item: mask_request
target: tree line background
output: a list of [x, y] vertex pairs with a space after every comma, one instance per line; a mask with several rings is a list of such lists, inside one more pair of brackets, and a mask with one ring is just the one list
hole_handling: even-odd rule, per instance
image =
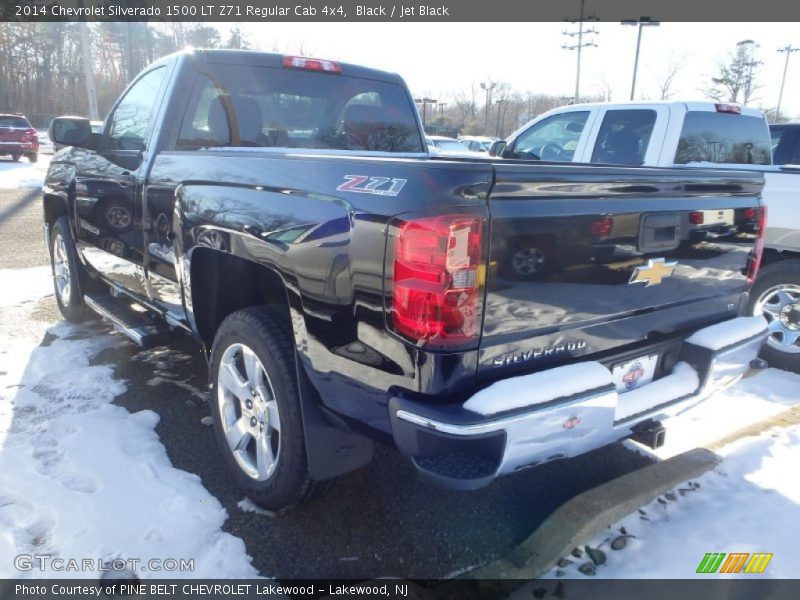
[[[27, 115], [35, 127], [45, 128], [53, 116], [68, 114], [89, 115], [80, 38], [80, 24], [71, 22], [35, 23], [0, 23], [0, 112], [20, 112]], [[202, 48], [249, 48], [255, 45], [236, 27], [223, 32], [210, 25], [199, 23], [148, 23], [94, 22], [88, 24], [99, 112], [104, 116], [131, 79], [150, 62], [187, 46]], [[460, 91], [445, 91], [434, 97], [430, 94], [415, 96], [428, 133], [447, 135], [466, 134], [505, 137], [530, 119], [546, 111], [572, 102], [572, 97], [515, 90], [506, 83], [490, 79], [481, 83], [474, 82]], [[717, 101], [751, 103], [758, 99], [760, 61], [756, 59], [752, 43], [749, 47], [740, 45], [719, 60], [700, 94]], [[659, 66], [657, 94], [652, 100], [670, 100], [687, 58], [676, 56]], [[595, 94], [580, 97], [582, 102], [612, 101], [611, 88], [602, 73], [594, 75]], [[272, 51], [306, 55], [306, 49], [300, 41], [294, 48], [262, 48]], [[767, 108], [768, 118], [775, 120], [774, 110]]]
[[[39, 23], [0, 23], [0, 112], [21, 112], [27, 115], [35, 127], [46, 127], [53, 116], [68, 114], [89, 115], [80, 38], [79, 23], [65, 22]], [[106, 114], [115, 100], [134, 76], [150, 62], [184, 47], [247, 48], [249, 44], [235, 27], [225, 37], [214, 27], [196, 23], [139, 23], [103, 22], [88, 24], [98, 105], [101, 116]]]

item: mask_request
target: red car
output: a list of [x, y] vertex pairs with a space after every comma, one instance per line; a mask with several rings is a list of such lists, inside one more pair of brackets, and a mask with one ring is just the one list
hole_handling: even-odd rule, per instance
[[18, 161], [24, 154], [32, 164], [38, 160], [39, 142], [36, 131], [24, 116], [13, 114], [0, 114], [0, 155], [10, 155], [14, 161]]

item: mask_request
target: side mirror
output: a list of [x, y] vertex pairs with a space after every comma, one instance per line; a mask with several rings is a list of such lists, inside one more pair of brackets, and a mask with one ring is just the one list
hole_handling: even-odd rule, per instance
[[490, 156], [497, 157], [502, 157], [507, 147], [507, 142], [504, 140], [499, 140], [494, 142], [493, 142], [489, 150]]
[[51, 122], [48, 131], [48, 135], [53, 144], [57, 146], [75, 146], [90, 149], [96, 149], [99, 138], [99, 135], [93, 133], [90, 120], [85, 118], [72, 116], [56, 117]]

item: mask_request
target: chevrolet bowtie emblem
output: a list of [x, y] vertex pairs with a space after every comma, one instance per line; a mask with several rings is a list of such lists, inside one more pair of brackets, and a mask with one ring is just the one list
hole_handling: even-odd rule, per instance
[[649, 259], [647, 264], [635, 268], [629, 280], [629, 284], [642, 283], [647, 287], [660, 284], [664, 278], [671, 276], [678, 262], [665, 262], [664, 258], [657, 259]]

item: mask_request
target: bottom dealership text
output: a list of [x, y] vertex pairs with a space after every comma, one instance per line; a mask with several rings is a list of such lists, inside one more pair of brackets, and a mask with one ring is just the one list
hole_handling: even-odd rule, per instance
[[62, 584], [35, 585], [15, 584], [15, 592], [17, 596], [42, 596], [48, 594], [55, 596], [67, 596], [104, 597], [160, 596], [240, 596], [261, 595], [265, 596], [286, 595], [293, 597], [326, 594], [333, 596], [408, 596], [409, 589], [407, 584], [384, 584], [378, 585], [356, 584], [317, 586], [313, 585], [245, 584], [200, 584], [196, 583], [174, 584], [150, 584], [133, 582], [111, 582], [100, 585]]

